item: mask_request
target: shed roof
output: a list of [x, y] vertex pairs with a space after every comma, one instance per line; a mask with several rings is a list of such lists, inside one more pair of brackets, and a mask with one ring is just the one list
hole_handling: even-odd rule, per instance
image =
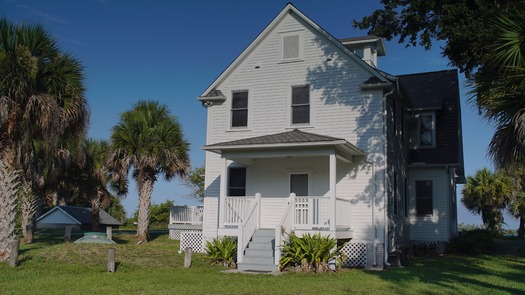
[[[52, 209], [45, 214], [38, 218], [37, 222], [41, 221], [48, 215], [57, 210], [62, 212], [66, 214], [75, 220], [79, 223], [83, 225], [87, 225], [92, 224], [91, 208], [80, 207], [72, 206], [57, 206]], [[100, 224], [105, 225], [122, 225], [122, 222], [117, 220], [102, 209], [100, 209], [99, 212]]]

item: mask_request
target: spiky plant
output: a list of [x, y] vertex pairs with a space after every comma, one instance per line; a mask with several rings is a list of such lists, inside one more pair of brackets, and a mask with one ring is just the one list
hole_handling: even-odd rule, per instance
[[205, 250], [208, 258], [214, 263], [220, 263], [228, 267], [235, 265], [237, 254], [237, 242], [234, 238], [225, 236], [218, 239], [214, 238], [211, 242], [206, 240], [205, 246]]

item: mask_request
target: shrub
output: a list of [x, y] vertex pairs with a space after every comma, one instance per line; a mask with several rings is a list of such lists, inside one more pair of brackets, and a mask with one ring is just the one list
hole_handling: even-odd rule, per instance
[[225, 236], [219, 239], [214, 238], [211, 242], [206, 240], [205, 250], [209, 259], [214, 263], [221, 263], [225, 266], [229, 267], [234, 266], [236, 262], [237, 250], [237, 243], [235, 238]]
[[339, 251], [344, 245], [336, 248], [337, 244], [337, 240], [327, 236], [323, 236], [319, 233], [312, 235], [306, 234], [301, 237], [296, 236], [293, 232], [288, 235], [288, 240], [283, 247], [279, 270], [281, 270], [287, 267], [293, 267], [301, 271], [308, 272], [312, 271], [319, 272], [325, 272], [330, 270], [328, 263], [333, 260], [337, 261], [337, 266], [341, 266], [344, 254]]
[[500, 235], [496, 232], [485, 229], [475, 229], [461, 232], [460, 235], [450, 240], [446, 248], [446, 253], [473, 254], [478, 254], [485, 253], [492, 249], [494, 244], [494, 239]]

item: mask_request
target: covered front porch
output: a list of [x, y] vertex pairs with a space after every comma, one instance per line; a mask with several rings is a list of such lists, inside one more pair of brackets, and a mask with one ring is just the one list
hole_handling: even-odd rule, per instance
[[[283, 133], [205, 146], [204, 150], [221, 154], [220, 192], [218, 203], [218, 236], [238, 236], [238, 262], [243, 263], [246, 248], [256, 230], [261, 229], [270, 229], [275, 231], [273, 245], [282, 246], [285, 234], [293, 231], [299, 235], [318, 232], [339, 239], [351, 239], [353, 234], [348, 216], [349, 209], [351, 205], [348, 196], [340, 196], [337, 192], [337, 183], [344, 177], [354, 164], [354, 158], [364, 156], [363, 152], [346, 140], [295, 130]], [[274, 262], [277, 266], [280, 258], [280, 247], [274, 247]]]

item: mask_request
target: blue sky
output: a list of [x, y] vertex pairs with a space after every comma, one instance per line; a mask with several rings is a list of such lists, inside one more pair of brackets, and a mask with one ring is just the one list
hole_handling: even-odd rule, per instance
[[[98, 139], [109, 139], [112, 127], [118, 122], [121, 113], [130, 109], [135, 102], [144, 99], [156, 100], [167, 105], [173, 114], [177, 116], [191, 145], [190, 157], [194, 167], [204, 164], [204, 152], [200, 149], [205, 143], [206, 121], [206, 111], [196, 99], [213, 81], [271, 21], [289, 1], [281, 0], [249, 1], [157, 1], [91, 0], [78, 1], [62, 0], [30, 1], [0, 0], [0, 16], [4, 16], [14, 22], [31, 21], [39, 22], [47, 28], [57, 40], [61, 49], [74, 55], [81, 61], [85, 68], [87, 96], [91, 112], [89, 136]], [[367, 15], [379, 7], [379, 1], [314, 0], [298, 0], [293, 2], [295, 6], [336, 38], [361, 36], [367, 33], [352, 28], [352, 20]], [[471, 176], [478, 169], [492, 166], [486, 155], [486, 149], [493, 132], [492, 126], [481, 121], [474, 107], [467, 103], [467, 89], [461, 76], [463, 133], [466, 174]], [[441, 57], [438, 43], [429, 52], [419, 48], [408, 48], [394, 41], [386, 42], [387, 55], [378, 60], [379, 68], [394, 75], [439, 70], [450, 68], [446, 59]], [[161, 180], [156, 184], [153, 194], [153, 203], [161, 203], [167, 199], [174, 200], [176, 204], [197, 204], [193, 199], [186, 197], [190, 191], [177, 181], [167, 182]], [[123, 203], [129, 216], [136, 208], [138, 203], [134, 182]], [[458, 201], [459, 222], [480, 224], [481, 216], [472, 216]], [[511, 228], [518, 228], [515, 221], [507, 216], [506, 220]]]

